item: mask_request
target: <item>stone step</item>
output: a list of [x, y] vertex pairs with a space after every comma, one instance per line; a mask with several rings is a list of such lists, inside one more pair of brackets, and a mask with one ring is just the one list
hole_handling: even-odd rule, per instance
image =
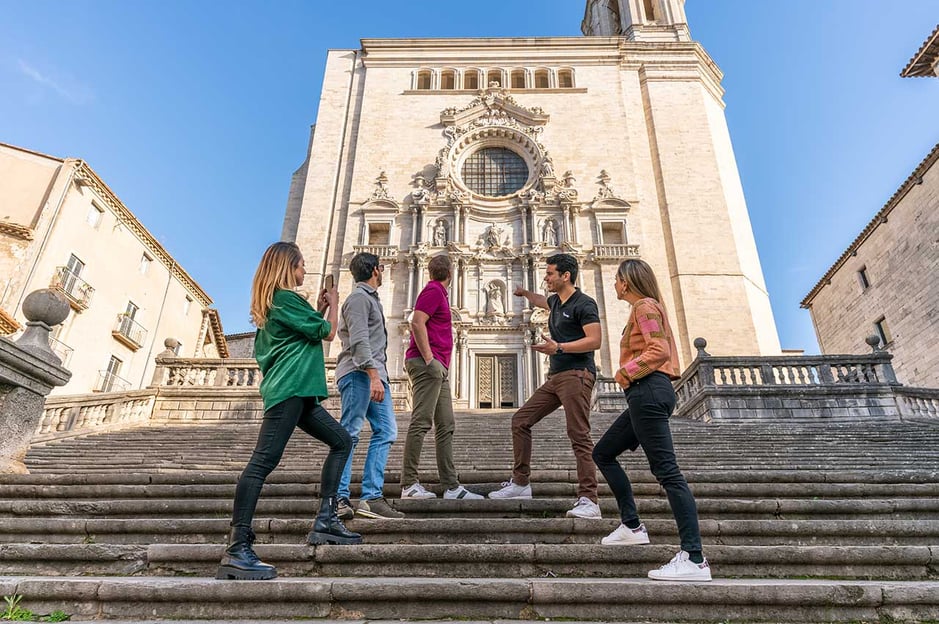
[[[864, 483], [713, 483], [694, 481], [689, 485], [697, 498], [810, 498], [826, 499], [912, 497], [939, 498], [939, 483], [894, 484]], [[224, 483], [140, 484], [39, 485], [10, 483], [0, 485], [0, 499], [130, 499], [213, 498], [232, 499], [235, 491], [235, 480]], [[265, 484], [262, 497], [320, 497], [318, 483], [275, 483]], [[576, 497], [577, 488], [574, 483], [534, 482], [533, 493], [540, 497]], [[636, 496], [656, 496], [664, 494], [664, 490], [654, 481], [633, 481], [633, 491]], [[497, 482], [479, 483], [463, 480], [464, 485], [479, 493], [487, 493], [501, 486]], [[397, 482], [389, 482], [383, 490], [388, 498], [400, 497], [401, 489]], [[442, 498], [444, 488], [428, 480], [423, 482], [426, 488]], [[613, 496], [606, 483], [601, 483], [598, 490], [600, 497]], [[359, 483], [352, 483], [353, 499], [359, 494]]]
[[[852, 517], [906, 519], [939, 519], [939, 498], [846, 499], [842, 500], [792, 499], [727, 499], [699, 498], [697, 502], [700, 517], [704, 519], [796, 519]], [[167, 516], [177, 518], [228, 517], [231, 512], [231, 500], [222, 498], [204, 499], [138, 499], [116, 500], [80, 499], [42, 500], [0, 499], [0, 518], [23, 517], [109, 517], [114, 518]], [[392, 500], [390, 504], [414, 518], [449, 517], [457, 516], [481, 518], [542, 517], [563, 517], [572, 504], [572, 499], [537, 498], [529, 500]], [[312, 498], [262, 497], [257, 505], [258, 514], [286, 518], [312, 518], [318, 510], [318, 500]], [[637, 499], [637, 506], [643, 518], [672, 517], [668, 502], [662, 497]], [[604, 497], [600, 502], [601, 511], [608, 518], [619, 517], [615, 501]]]
[[[613, 547], [596, 544], [364, 544], [356, 546], [308, 546], [304, 544], [261, 544], [256, 549], [262, 559], [276, 566], [283, 577], [335, 576], [486, 577], [495, 579], [542, 576], [623, 578], [644, 577], [647, 571], [669, 560], [678, 549], [677, 544], [657, 544]], [[725, 578], [825, 578], [902, 580], [927, 580], [936, 578], [939, 546], [741, 546], [709, 545], [705, 551], [715, 575]], [[0, 567], [9, 575], [118, 575], [195, 576], [214, 575], [224, 547], [222, 543], [208, 544], [160, 544], [138, 545], [96, 544], [0, 544]]]
[[205, 578], [83, 578], [61, 577], [0, 577], [0, 594], [23, 596], [23, 604], [40, 613], [61, 609], [80, 619], [134, 618], [135, 623], [148, 619], [228, 618], [269, 620], [275, 618], [340, 618], [344, 620], [430, 618], [539, 620], [548, 618], [680, 622], [754, 621], [769, 622], [919, 622], [935, 619], [939, 608], [939, 583], [932, 581], [905, 582], [893, 581], [770, 580], [716, 579], [710, 583], [680, 584], [635, 579], [481, 578], [302, 578], [255, 582], [217, 581]]
[[[348, 527], [363, 534], [368, 544], [562, 544], [596, 544], [619, 524], [619, 519], [587, 520], [567, 518], [442, 518], [438, 519], [356, 519], [345, 522]], [[699, 523], [705, 545], [751, 545], [778, 546], [827, 545], [836, 546], [859, 545], [939, 545], [939, 520], [704, 520]], [[186, 544], [223, 543], [229, 528], [229, 519], [171, 519], [137, 518], [126, 519], [6, 518], [0, 526], [0, 543]], [[259, 544], [276, 543], [300, 544], [310, 529], [310, 519], [256, 518], [254, 525]], [[654, 541], [672, 543], [677, 542], [677, 529], [673, 519], [646, 519], [645, 523]]]

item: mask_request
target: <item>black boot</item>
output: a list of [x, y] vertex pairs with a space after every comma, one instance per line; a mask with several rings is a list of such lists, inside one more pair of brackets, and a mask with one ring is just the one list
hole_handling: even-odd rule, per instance
[[223, 580], [267, 580], [275, 578], [277, 574], [276, 568], [270, 564], [262, 563], [252, 548], [255, 538], [253, 530], [249, 527], [236, 526], [232, 527], [229, 538], [229, 544], [219, 566], [216, 578]]
[[331, 544], [341, 545], [346, 544], [362, 544], [362, 538], [360, 534], [348, 530], [337, 516], [337, 499], [333, 497], [322, 499], [320, 511], [315, 520], [312, 531], [308, 534], [308, 543], [312, 545]]

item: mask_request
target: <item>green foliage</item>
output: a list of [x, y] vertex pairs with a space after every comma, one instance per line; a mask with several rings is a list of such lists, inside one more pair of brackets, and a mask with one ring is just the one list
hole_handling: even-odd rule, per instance
[[27, 609], [20, 606], [23, 596], [19, 595], [13, 595], [11, 596], [3, 596], [3, 599], [6, 604], [6, 608], [0, 616], [0, 620], [5, 621], [25, 621], [30, 622], [34, 621], [45, 622], [62, 622], [70, 619], [70, 615], [61, 610], [57, 610], [45, 616], [40, 616]]
[[0, 619], [10, 621], [33, 621], [36, 616], [32, 612], [19, 606], [23, 597], [20, 595], [14, 595], [12, 596], [4, 596], [3, 598], [6, 604], [6, 609]]

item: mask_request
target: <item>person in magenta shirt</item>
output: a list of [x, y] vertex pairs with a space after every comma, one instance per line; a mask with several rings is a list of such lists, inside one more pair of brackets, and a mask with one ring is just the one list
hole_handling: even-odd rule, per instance
[[406, 354], [405, 368], [410, 380], [412, 399], [412, 413], [405, 444], [401, 483], [402, 491], [401, 498], [436, 498], [436, 494], [423, 487], [417, 479], [424, 436], [435, 427], [436, 457], [440, 484], [444, 489], [443, 497], [449, 499], [483, 499], [460, 485], [453, 461], [452, 444], [455, 426], [448, 375], [453, 347], [451, 312], [447, 292], [452, 275], [451, 262], [446, 254], [431, 258], [427, 268], [431, 279], [417, 298], [412, 319], [410, 344]]

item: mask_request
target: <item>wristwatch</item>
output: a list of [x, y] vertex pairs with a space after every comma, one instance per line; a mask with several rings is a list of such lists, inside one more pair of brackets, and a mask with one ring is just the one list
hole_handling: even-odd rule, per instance
[[555, 353], [555, 355], [560, 355], [564, 353], [564, 351], [561, 345], [561, 343], [558, 343], [557, 346]]

